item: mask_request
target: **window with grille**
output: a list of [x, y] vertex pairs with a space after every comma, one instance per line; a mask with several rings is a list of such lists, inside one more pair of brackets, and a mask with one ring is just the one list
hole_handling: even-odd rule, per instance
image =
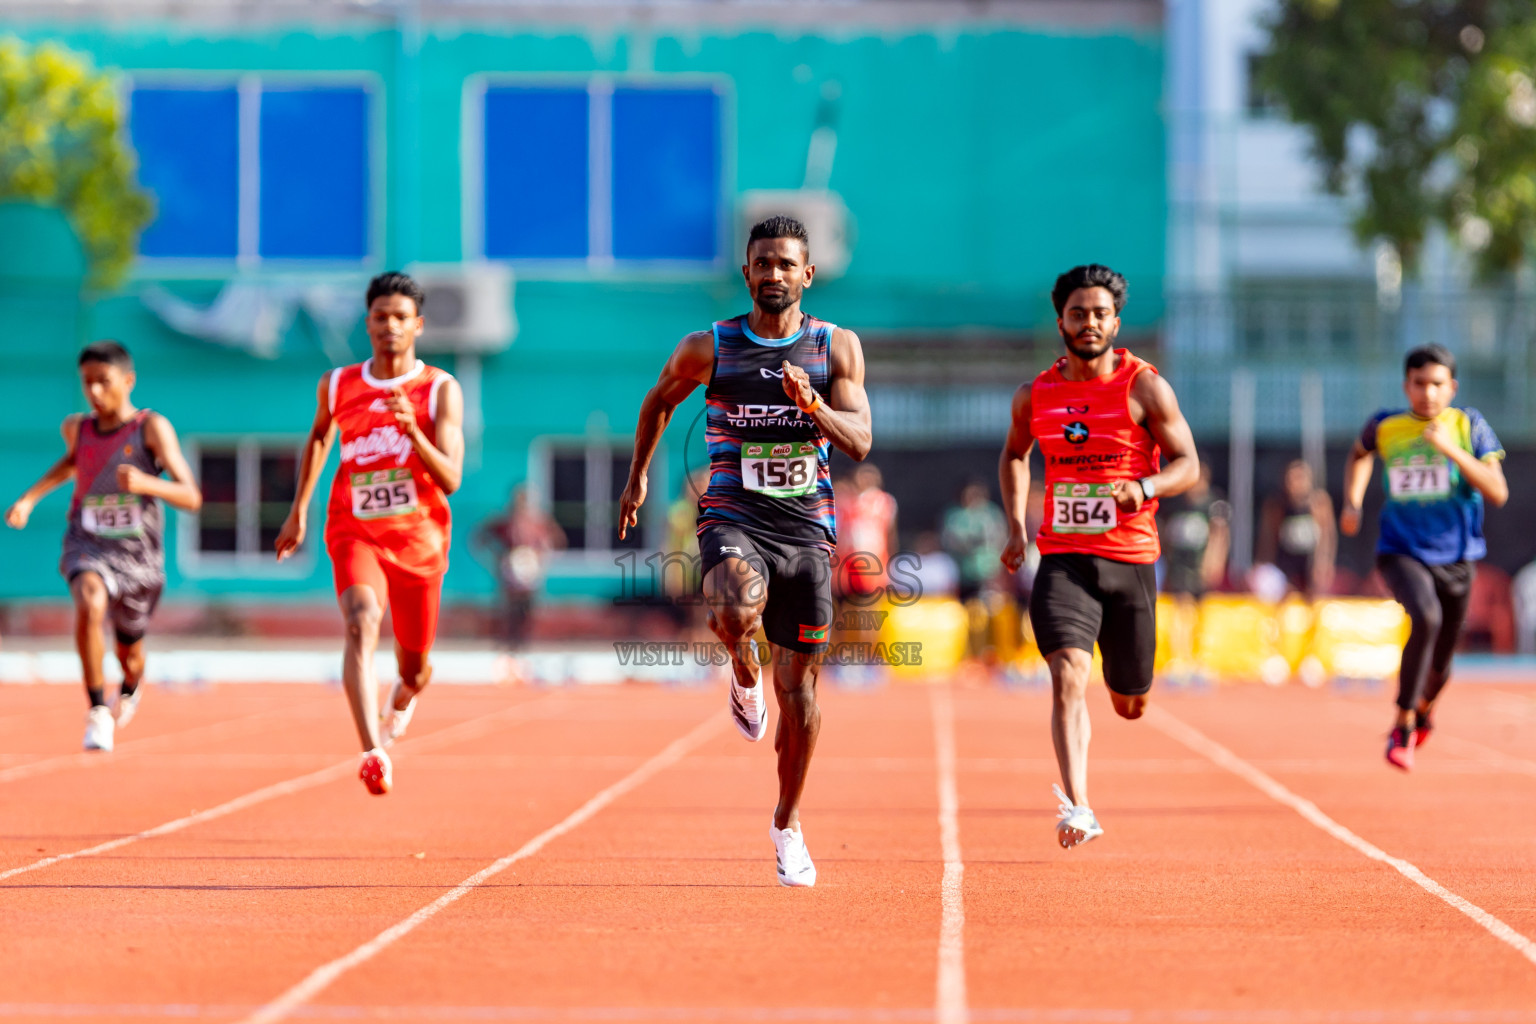
[[[297, 491], [298, 441], [213, 441], [189, 442], [188, 449], [204, 498], [200, 513], [190, 517], [192, 527], [182, 539], [182, 554], [197, 566], [238, 568], [262, 565], [274, 559], [274, 544]], [[315, 537], [306, 538], [305, 548], [311, 546]]]

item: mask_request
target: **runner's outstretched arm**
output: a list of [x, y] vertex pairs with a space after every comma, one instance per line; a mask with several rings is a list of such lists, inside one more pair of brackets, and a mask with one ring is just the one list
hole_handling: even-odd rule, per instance
[[1363, 446], [1357, 438], [1345, 465], [1343, 502], [1339, 517], [1340, 532], [1347, 536], [1357, 536], [1361, 525], [1361, 508], [1374, 466], [1374, 454]]
[[394, 389], [385, 404], [395, 416], [397, 429], [411, 440], [417, 454], [445, 494], [453, 494], [462, 485], [464, 446], [462, 425], [463, 415], [462, 391], [456, 380], [449, 378], [442, 383], [434, 429], [436, 438], [435, 446], [426, 436], [416, 418], [414, 407], [401, 388]]
[[278, 561], [282, 561], [297, 550], [303, 542], [307, 527], [307, 511], [320, 473], [326, 460], [335, 431], [334, 424], [329, 407], [328, 390], [330, 373], [321, 378], [317, 391], [317, 412], [299, 459], [296, 493], [292, 507], [274, 543]]
[[647, 392], [638, 414], [634, 449], [627, 483], [620, 498], [619, 537], [624, 538], [629, 527], [638, 527], [638, 511], [647, 495], [647, 474], [657, 446], [678, 405], [699, 385], [709, 383], [714, 364], [714, 339], [712, 331], [691, 332], [682, 339], [663, 368], [656, 384]]
[[867, 457], [872, 445], [872, 426], [867, 394], [864, 387], [865, 367], [860, 341], [854, 332], [837, 327], [831, 339], [829, 365], [829, 395], [820, 403], [806, 372], [786, 361], [782, 362], [784, 391], [817, 425], [823, 434], [837, 447], [856, 460], [861, 461]]
[[1496, 455], [1480, 459], [1455, 442], [1448, 431], [1437, 421], [1433, 421], [1425, 427], [1423, 436], [1428, 443], [1459, 468], [1464, 479], [1492, 505], [1499, 508], [1506, 503], [1509, 495], [1507, 482], [1502, 467], [1502, 460]]
[[66, 451], [47, 471], [12, 504], [5, 514], [6, 524], [15, 529], [24, 528], [36, 503], [53, 490], [69, 480], [74, 475], [75, 446], [81, 418], [80, 414], [70, 414], [62, 423], [61, 432], [66, 444]]
[[1031, 383], [1026, 383], [1018, 388], [1013, 396], [1010, 428], [999, 458], [999, 481], [1004, 511], [1008, 524], [1008, 540], [1000, 558], [1005, 566], [1012, 573], [1022, 565], [1027, 552], [1026, 515], [1030, 476], [1029, 457], [1035, 443], [1031, 430]]
[[174, 429], [166, 418], [159, 414], [150, 414], [144, 427], [146, 445], [172, 479], [167, 480], [129, 465], [119, 465], [117, 472], [118, 487], [124, 492], [154, 497], [187, 512], [196, 513], [202, 506], [202, 494], [193, 473], [184, 456]]
[[[1190, 427], [1183, 415], [1172, 387], [1160, 374], [1143, 372], [1132, 382], [1131, 397], [1144, 411], [1146, 428], [1154, 437], [1168, 463], [1148, 478], [1158, 497], [1172, 496], [1186, 491], [1199, 480], [1198, 456]], [[1137, 480], [1115, 482], [1115, 497], [1121, 508], [1128, 512], [1138, 510], [1145, 499], [1144, 491]]]

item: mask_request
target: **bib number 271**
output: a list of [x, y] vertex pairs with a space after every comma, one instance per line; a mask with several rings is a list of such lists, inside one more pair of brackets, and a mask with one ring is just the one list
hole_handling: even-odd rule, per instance
[[353, 474], [351, 478], [352, 505], [354, 518], [368, 520], [397, 516], [417, 511], [418, 497], [415, 481], [409, 468]]
[[1062, 482], [1054, 484], [1051, 495], [1052, 529], [1057, 533], [1094, 534], [1107, 533], [1117, 525], [1117, 506], [1114, 498], [1112, 484], [1089, 484]]

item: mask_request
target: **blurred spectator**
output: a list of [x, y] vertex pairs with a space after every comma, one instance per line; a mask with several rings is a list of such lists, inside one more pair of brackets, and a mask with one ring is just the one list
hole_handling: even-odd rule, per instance
[[1461, 645], [1463, 649], [1486, 649], [1496, 653], [1513, 653], [1516, 649], [1514, 612], [1510, 577], [1497, 567], [1484, 562], [1478, 566], [1471, 588], [1467, 614], [1463, 627]]
[[1289, 588], [1310, 597], [1324, 596], [1331, 591], [1337, 538], [1332, 501], [1326, 491], [1315, 486], [1311, 468], [1306, 461], [1297, 459], [1286, 465], [1281, 492], [1268, 498], [1264, 505], [1256, 549], [1256, 562], [1272, 565], [1282, 573]]
[[518, 648], [527, 642], [535, 598], [542, 588], [549, 552], [566, 547], [565, 531], [532, 502], [527, 487], [520, 485], [514, 489], [506, 512], [481, 524], [474, 536], [475, 546], [493, 553], [496, 575], [502, 591], [503, 601], [502, 637], [509, 647]]
[[868, 598], [884, 589], [888, 580], [888, 562], [896, 547], [896, 527], [897, 503], [893, 496], [882, 489], [883, 479], [881, 472], [873, 463], [863, 462], [836, 489], [837, 552], [838, 562], [834, 584], [838, 596], [857, 599], [856, 604], [869, 605]]
[[1224, 576], [1230, 541], [1230, 505], [1210, 486], [1211, 472], [1208, 463], [1201, 461], [1198, 482], [1185, 493], [1161, 500], [1159, 513], [1164, 565], [1163, 591], [1167, 593], [1200, 597], [1208, 590], [1219, 587]]
[[944, 513], [942, 525], [942, 546], [959, 568], [959, 598], [965, 602], [978, 594], [984, 585], [996, 578], [1000, 571], [1000, 556], [1007, 540], [1006, 520], [1000, 507], [990, 500], [987, 483], [975, 478], [962, 487], [957, 504]]
[[958, 592], [960, 576], [956, 561], [941, 548], [938, 534], [933, 531], [923, 531], [917, 536], [913, 552], [899, 555], [900, 576], [916, 580], [919, 596], [926, 598], [954, 598]]
[[1512, 582], [1512, 600], [1516, 634], [1517, 651], [1524, 655], [1536, 654], [1536, 560], [1516, 572]]
[[1044, 504], [1045, 494], [1042, 482], [1037, 479], [1031, 481], [1026, 500], [1025, 521], [1026, 535], [1029, 539], [1024, 562], [1016, 572], [1010, 575], [1004, 570], [999, 579], [1004, 590], [1020, 609], [1027, 609], [1032, 589], [1033, 580], [1039, 564], [1040, 556], [1034, 540], [1044, 519]]

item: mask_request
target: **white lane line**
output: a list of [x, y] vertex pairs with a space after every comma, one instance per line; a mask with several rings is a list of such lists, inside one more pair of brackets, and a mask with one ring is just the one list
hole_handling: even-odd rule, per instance
[[956, 772], [956, 752], [952, 693], [948, 684], [935, 684], [930, 687], [930, 703], [933, 718], [941, 847], [944, 864], [941, 888], [942, 913], [938, 956], [936, 1011], [938, 1024], [965, 1024], [969, 1020], [964, 955], [964, 941], [963, 862], [959, 835]]
[[560, 822], [535, 836], [512, 853], [497, 860], [433, 901], [346, 954], [319, 967], [296, 985], [242, 1020], [239, 1024], [271, 1024], [284, 1019], [321, 992], [346, 972], [365, 963], [460, 899], [514, 864], [533, 856], [554, 840], [572, 831], [620, 798], [679, 761], [722, 729], [727, 718], [717, 712], [631, 772], [598, 793]]
[[1536, 965], [1536, 943], [1501, 920], [1430, 878], [1412, 863], [1387, 853], [1322, 812], [1314, 803], [1297, 795], [1277, 781], [1162, 708], [1152, 707], [1148, 716], [1149, 723], [1173, 739], [1248, 782], [1277, 802], [1294, 810], [1310, 823], [1369, 858], [1388, 865], [1419, 886], [1476, 922], [1495, 937], [1511, 946], [1532, 963]]
[[[354, 756], [337, 764], [253, 791], [212, 808], [187, 815], [140, 832], [67, 853], [55, 855], [0, 872], [1, 881], [63, 862], [107, 853], [140, 841], [179, 832], [193, 826], [224, 817], [277, 798], [306, 790], [343, 777], [357, 770], [358, 758]], [[501, 711], [431, 733], [414, 740], [403, 740], [395, 750], [416, 752], [449, 743], [472, 739], [504, 724], [507, 718], [518, 716], [527, 709], [546, 701], [549, 697], [540, 697]]]

